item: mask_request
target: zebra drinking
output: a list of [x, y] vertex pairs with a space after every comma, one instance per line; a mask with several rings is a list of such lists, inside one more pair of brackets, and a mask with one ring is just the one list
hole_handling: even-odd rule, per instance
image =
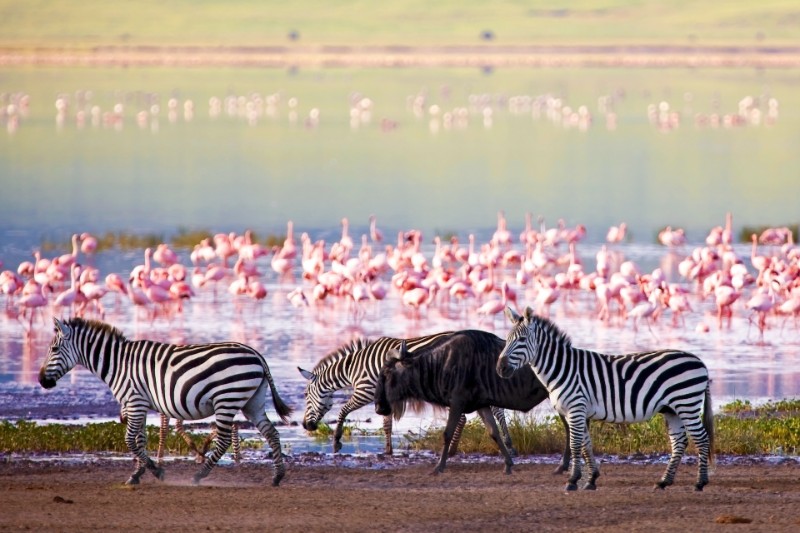
[[278, 394], [266, 361], [261, 354], [249, 346], [232, 342], [184, 345], [175, 345], [146, 340], [130, 341], [116, 328], [103, 322], [74, 318], [64, 321], [55, 318], [55, 333], [48, 356], [39, 372], [39, 382], [46, 389], [53, 388], [59, 379], [77, 364], [83, 365], [105, 382], [121, 405], [121, 414], [126, 427], [125, 443], [138, 461], [138, 467], [128, 480], [127, 484], [137, 484], [147, 468], [159, 479], [163, 479], [164, 470], [147, 455], [144, 426], [147, 413], [151, 409], [180, 420], [195, 420], [215, 415], [217, 434], [214, 449], [193, 478], [195, 484], [207, 476], [231, 444], [231, 431], [234, 417], [240, 410], [265, 438], [271, 447], [274, 471], [273, 486], [277, 486], [285, 473], [278, 431], [265, 414], [267, 386], [269, 387], [276, 412], [285, 422], [291, 411]]
[[666, 472], [655, 487], [663, 489], [673, 483], [676, 471], [688, 443], [687, 430], [697, 448], [699, 456], [698, 475], [695, 489], [700, 492], [708, 482], [708, 465], [713, 449], [714, 430], [708, 371], [703, 362], [693, 354], [677, 350], [661, 350], [621, 355], [608, 355], [573, 347], [570, 338], [548, 319], [538, 316], [528, 307], [522, 317], [508, 307], [505, 312], [513, 325], [497, 363], [497, 374], [508, 378], [528, 363], [548, 391], [551, 403], [568, 421], [572, 454], [570, 475], [566, 490], [576, 490], [581, 474], [580, 451], [592, 473], [585, 489], [594, 489], [600, 471], [595, 463], [587, 424], [589, 419], [613, 422], [643, 422], [660, 412], [666, 419], [672, 451]]
[[[305, 410], [302, 426], [309, 431], [315, 431], [323, 417], [333, 406], [333, 395], [336, 391], [349, 387], [353, 388], [352, 396], [342, 407], [337, 418], [337, 424], [334, 434], [334, 452], [339, 452], [342, 446], [341, 441], [344, 423], [348, 414], [374, 401], [376, 383], [383, 363], [400, 347], [401, 339], [388, 337], [381, 337], [375, 340], [359, 339], [342, 345], [321, 359], [311, 372], [298, 367], [299, 373], [309, 380], [305, 392]], [[444, 332], [436, 334], [405, 340], [410, 353], [450, 336], [454, 332]], [[492, 412], [497, 420], [507, 448], [513, 451], [506, 420], [503, 409], [492, 407]], [[385, 453], [389, 455], [393, 454], [392, 439], [392, 416], [385, 416], [383, 422], [385, 437]], [[449, 451], [450, 456], [454, 454], [457, 449], [459, 438], [467, 417], [462, 415], [459, 420]]]

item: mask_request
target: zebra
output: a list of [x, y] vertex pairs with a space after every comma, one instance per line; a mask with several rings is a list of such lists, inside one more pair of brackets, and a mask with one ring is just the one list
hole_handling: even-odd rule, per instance
[[178, 420], [196, 420], [214, 415], [218, 432], [214, 449], [193, 478], [194, 485], [207, 476], [230, 445], [233, 418], [240, 410], [260, 432], [271, 446], [274, 472], [272, 484], [277, 487], [286, 472], [278, 431], [265, 414], [267, 388], [269, 386], [275, 410], [285, 423], [292, 410], [279, 396], [266, 361], [258, 351], [246, 345], [233, 342], [181, 345], [169, 344], [146, 340], [129, 341], [118, 328], [103, 322], [75, 317], [64, 321], [54, 318], [55, 334], [47, 357], [40, 370], [39, 382], [46, 390], [55, 387], [57, 381], [77, 364], [81, 364], [105, 382], [121, 405], [121, 417], [126, 426], [125, 442], [138, 462], [138, 467], [125, 484], [136, 485], [147, 468], [161, 481], [165, 471], [147, 455], [144, 427], [147, 412], [152, 409]]
[[[339, 452], [342, 446], [341, 441], [345, 421], [348, 414], [374, 401], [376, 383], [383, 363], [400, 347], [402, 339], [389, 337], [381, 337], [374, 340], [358, 338], [337, 348], [322, 358], [311, 371], [298, 367], [300, 374], [309, 381], [305, 390], [305, 411], [302, 424], [303, 428], [309, 431], [315, 431], [323, 417], [333, 406], [333, 395], [336, 391], [349, 387], [353, 388], [352, 396], [342, 407], [337, 418], [337, 424], [334, 434], [333, 453]], [[453, 334], [452, 330], [440, 333], [408, 339], [406, 341], [408, 351], [412, 353], [416, 350]], [[505, 445], [512, 455], [517, 454], [512, 445], [504, 410], [496, 407], [491, 407], [492, 412], [497, 420]], [[383, 420], [383, 428], [385, 436], [385, 455], [393, 454], [392, 437], [392, 416], [385, 416]], [[466, 415], [461, 415], [448, 452], [451, 457], [456, 453], [460, 436], [466, 421]]]
[[635, 422], [648, 420], [660, 412], [666, 420], [671, 446], [671, 456], [665, 473], [655, 487], [662, 490], [673, 483], [676, 471], [688, 443], [687, 430], [697, 448], [699, 457], [698, 474], [695, 490], [700, 492], [708, 482], [708, 464], [713, 453], [714, 432], [709, 373], [706, 366], [696, 355], [683, 351], [667, 349], [621, 355], [609, 355], [573, 347], [570, 338], [548, 319], [535, 315], [529, 306], [521, 316], [508, 306], [504, 312], [513, 325], [497, 363], [497, 374], [507, 378], [523, 365], [530, 364], [538, 378], [547, 388], [552, 406], [569, 421], [572, 458], [567, 490], [577, 490], [577, 481], [581, 478], [580, 451], [592, 473], [585, 489], [594, 490], [600, 473], [594, 460], [591, 442], [587, 427], [588, 419], [616, 422]]

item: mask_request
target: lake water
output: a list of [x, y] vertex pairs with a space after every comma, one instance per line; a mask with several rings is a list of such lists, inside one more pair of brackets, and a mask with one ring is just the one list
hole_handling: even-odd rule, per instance
[[[71, 233], [117, 231], [160, 234], [167, 240], [180, 229], [284, 235], [288, 219], [314, 239], [338, 240], [341, 217], [348, 217], [357, 244], [372, 213], [391, 244], [397, 232], [420, 228], [429, 260], [434, 235], [476, 236], [479, 244], [490, 239], [498, 211], [505, 211], [514, 236], [523, 229], [527, 212], [551, 228], [562, 218], [568, 227], [585, 223], [588, 234], [577, 250], [588, 271], [610, 225], [627, 221], [630, 239], [616, 250], [646, 273], [659, 266], [677, 283], [676, 264], [732, 211], [735, 235], [744, 226], [797, 223], [800, 118], [800, 75], [797, 71], [657, 70], [357, 70], [292, 71], [233, 69], [9, 69], [0, 72], [6, 134], [0, 136], [0, 260], [11, 270], [45, 242], [60, 244], [46, 256], [65, 252]], [[264, 302], [238, 301], [204, 291], [188, 302], [182, 316], [152, 323], [126, 302], [106, 295], [107, 319], [132, 338], [152, 338], [173, 343], [234, 339], [265, 351], [282, 394], [297, 410], [292, 420], [301, 420], [303, 380], [295, 367], [312, 367], [320, 357], [357, 335], [398, 337], [474, 327], [506, 335], [506, 323], [458, 313], [454, 303], [431, 307], [417, 320], [393, 297], [366, 305], [363, 319], [354, 320], [344, 301], [328, 300], [324, 307], [294, 308], [285, 295], [305, 283], [296, 264], [292, 279], [279, 279], [263, 257], [259, 266], [269, 293]], [[592, 296], [580, 293], [571, 304], [561, 299], [553, 308], [553, 317], [578, 345], [615, 353], [672, 345], [700, 354], [711, 370], [715, 405], [736, 399], [775, 400], [800, 395], [800, 335], [793, 321], [774, 316], [763, 340], [739, 301], [730, 330], [718, 331], [712, 301], [694, 298], [684, 326], [673, 327], [667, 317], [634, 333], [630, 321], [604, 324], [595, 319]], [[0, 415], [50, 419], [48, 409], [82, 419], [114, 418], [117, 407], [104, 385], [83, 370], [75, 371], [53, 391], [41, 391], [35, 378], [50, 340], [49, 313], [26, 338], [21, 323], [7, 313], [0, 321]], [[126, 274], [142, 260], [142, 250], [114, 250], [91, 259], [101, 272]], [[667, 225], [686, 229], [690, 243], [674, 253], [655, 243], [656, 231]], [[425, 413], [401, 422], [401, 431], [443, 422], [442, 414]], [[297, 427], [281, 430], [296, 449], [320, 448]], [[380, 422], [368, 406], [349, 417], [362, 428], [377, 428]], [[29, 96], [28, 112], [15, 117], [7, 108], [20, 92]], [[533, 301], [535, 290], [517, 286], [522, 304]], [[740, 257], [749, 257], [749, 246], [736, 245]], [[696, 332], [699, 322], [709, 323], [710, 332]], [[183, 264], [189, 264], [189, 250], [179, 250]]]

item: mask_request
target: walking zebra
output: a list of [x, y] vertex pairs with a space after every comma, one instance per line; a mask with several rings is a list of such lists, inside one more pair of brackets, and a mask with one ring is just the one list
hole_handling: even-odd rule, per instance
[[[342, 345], [321, 359], [311, 372], [298, 367], [299, 372], [309, 381], [305, 391], [305, 410], [302, 426], [309, 431], [315, 431], [323, 417], [333, 406], [333, 393], [347, 387], [353, 387], [353, 394], [340, 410], [334, 435], [334, 453], [339, 452], [342, 446], [341, 441], [345, 421], [348, 414], [364, 406], [374, 402], [376, 383], [383, 363], [401, 346], [402, 338], [381, 337], [375, 340], [359, 339]], [[412, 353], [416, 350], [453, 334], [453, 332], [444, 332], [436, 334], [408, 339], [406, 341], [408, 351]], [[514, 454], [504, 410], [493, 406], [492, 411], [498, 422], [506, 447]], [[385, 453], [389, 455], [393, 454], [392, 439], [392, 416], [385, 416], [383, 422], [385, 438]], [[461, 415], [449, 451], [451, 456], [456, 452], [460, 436], [466, 421], [466, 415]]]
[[522, 317], [508, 307], [505, 312], [513, 325], [497, 363], [497, 374], [507, 378], [523, 365], [530, 364], [538, 378], [548, 390], [551, 403], [559, 413], [566, 417], [569, 425], [572, 459], [567, 490], [576, 490], [581, 475], [579, 451], [583, 456], [592, 474], [585, 489], [594, 489], [599, 470], [594, 460], [587, 424], [588, 419], [616, 422], [632, 422], [645, 421], [660, 412], [666, 419], [672, 451], [666, 471], [656, 487], [662, 489], [672, 484], [678, 466], [688, 443], [687, 430], [697, 448], [699, 456], [698, 478], [694, 488], [700, 492], [708, 482], [708, 463], [713, 450], [714, 433], [708, 369], [696, 355], [676, 350], [662, 350], [622, 355], [608, 355], [573, 347], [570, 338], [548, 319], [536, 316], [529, 306]]
[[214, 415], [218, 434], [213, 451], [193, 478], [195, 484], [207, 476], [231, 444], [231, 429], [234, 417], [240, 410], [259, 430], [271, 447], [274, 471], [273, 486], [277, 486], [285, 474], [278, 431], [265, 414], [267, 386], [269, 387], [275, 409], [284, 422], [292, 411], [279, 396], [267, 364], [262, 355], [250, 346], [232, 342], [186, 345], [173, 345], [146, 340], [130, 341], [116, 328], [103, 322], [73, 318], [66, 321], [55, 319], [55, 333], [48, 356], [40, 370], [39, 382], [46, 389], [53, 388], [59, 379], [77, 364], [83, 365], [106, 383], [122, 406], [121, 416], [126, 426], [125, 443], [138, 461], [138, 467], [126, 484], [137, 484], [147, 468], [162, 481], [164, 470], [149, 458], [146, 450], [145, 417], [150, 409], [180, 420], [196, 420]]

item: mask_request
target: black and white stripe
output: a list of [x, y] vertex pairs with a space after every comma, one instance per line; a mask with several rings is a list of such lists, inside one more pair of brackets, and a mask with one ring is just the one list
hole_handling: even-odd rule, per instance
[[586, 488], [594, 489], [599, 470], [594, 460], [587, 422], [591, 419], [612, 422], [635, 422], [647, 420], [659, 412], [666, 418], [672, 452], [666, 472], [656, 486], [662, 489], [673, 483], [676, 470], [688, 443], [687, 431], [698, 449], [699, 465], [696, 490], [701, 490], [708, 482], [708, 465], [713, 449], [713, 414], [711, 405], [709, 373], [705, 365], [696, 355], [678, 350], [661, 350], [621, 355], [608, 355], [573, 347], [570, 339], [549, 320], [535, 315], [528, 307], [523, 318], [508, 307], [506, 313], [513, 325], [497, 364], [497, 373], [507, 377], [523, 365], [530, 364], [538, 378], [548, 390], [551, 402], [557, 411], [566, 417], [569, 425], [572, 456], [571, 473], [567, 490], [575, 490], [580, 476], [580, 454], [581, 450], [592, 473]]
[[[337, 418], [337, 424], [334, 434], [334, 452], [340, 451], [345, 419], [350, 413], [364, 406], [374, 402], [376, 384], [383, 362], [399, 350], [403, 338], [381, 337], [375, 340], [359, 339], [344, 344], [321, 359], [311, 372], [298, 367], [301, 374], [309, 380], [305, 392], [305, 411], [303, 419], [303, 426], [306, 430], [314, 431], [323, 417], [333, 406], [333, 393], [352, 386], [353, 394], [342, 407]], [[415, 350], [428, 346], [452, 335], [452, 331], [406, 339], [407, 350], [413, 354]], [[492, 411], [499, 424], [507, 448], [512, 451], [512, 445], [505, 416], [504, 409], [493, 407]], [[392, 416], [384, 416], [383, 425], [386, 441], [385, 453], [392, 454]], [[460, 434], [467, 417], [462, 416], [456, 429], [456, 433], [449, 451], [451, 455], [456, 451]]]
[[271, 445], [274, 470], [273, 485], [278, 485], [285, 472], [278, 432], [265, 413], [267, 388], [269, 386], [275, 410], [284, 422], [292, 410], [280, 399], [266, 361], [260, 353], [247, 345], [231, 342], [205, 344], [175, 345], [146, 340], [130, 341], [117, 329], [103, 322], [73, 318], [66, 321], [55, 320], [55, 335], [47, 358], [40, 371], [39, 383], [46, 388], [54, 387], [57, 381], [77, 364], [83, 365], [105, 382], [121, 405], [121, 416], [126, 425], [126, 444], [139, 462], [139, 467], [127, 482], [135, 485], [148, 467], [161, 480], [164, 471], [148, 457], [145, 446], [144, 429], [147, 411], [155, 410], [169, 417], [181, 420], [198, 420], [214, 415], [217, 432], [215, 447], [193, 479], [196, 484], [210, 472], [231, 444], [231, 433], [234, 417], [240, 410]]

